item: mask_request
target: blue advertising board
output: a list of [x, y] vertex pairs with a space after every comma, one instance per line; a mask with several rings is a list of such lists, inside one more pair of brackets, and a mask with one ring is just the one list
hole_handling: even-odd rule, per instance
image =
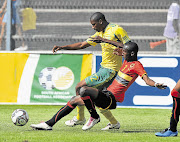
[[[127, 106], [134, 107], [172, 107], [172, 103], [171, 90], [173, 89], [180, 77], [180, 64], [179, 66], [180, 61], [180, 57], [166, 56], [146, 56], [142, 55], [144, 56], [138, 56], [138, 60], [142, 63], [149, 77], [155, 81], [155, 82], [162, 83], [166, 84], [168, 86], [167, 89], [163, 90], [153, 87], [148, 86], [144, 81], [144, 80], [139, 77], [136, 80], [129, 88], [125, 94], [125, 98], [123, 102], [122, 103], [118, 103], [118, 106], [124, 106], [129, 107]], [[100, 55], [96, 55], [96, 72], [97, 72], [100, 66], [101, 60], [102, 62], [102, 58]]]

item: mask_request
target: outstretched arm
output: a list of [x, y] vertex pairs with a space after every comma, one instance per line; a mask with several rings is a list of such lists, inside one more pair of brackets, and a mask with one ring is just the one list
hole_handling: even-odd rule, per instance
[[165, 85], [161, 83], [157, 83], [155, 82], [146, 75], [145, 76], [144, 74], [143, 79], [146, 83], [146, 84], [150, 86], [159, 88], [160, 89], [166, 89], [167, 85]]
[[122, 48], [123, 47], [123, 43], [121, 42], [114, 41], [103, 38], [99, 36], [95, 36], [97, 37], [89, 37], [93, 40], [90, 40], [97, 43], [108, 43], [117, 47]]
[[74, 50], [83, 49], [88, 47], [91, 46], [90, 44], [85, 41], [84, 42], [80, 42], [68, 45], [63, 46], [59, 46], [55, 45], [52, 50], [54, 54], [56, 51], [57, 53], [57, 51], [62, 49], [67, 50]]
[[115, 55], [122, 56], [122, 50], [123, 46], [124, 46], [122, 42], [119, 42], [106, 39], [99, 36], [95, 36], [97, 37], [89, 37], [93, 40], [90, 40], [97, 43], [107, 43], [117, 47], [118, 48], [114, 49], [114, 52], [113, 52]]

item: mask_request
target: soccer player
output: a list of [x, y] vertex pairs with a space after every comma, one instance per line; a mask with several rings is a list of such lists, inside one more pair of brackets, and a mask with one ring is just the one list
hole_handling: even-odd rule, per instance
[[163, 137], [173, 137], [178, 135], [177, 127], [178, 121], [179, 123], [180, 107], [180, 78], [177, 83], [171, 92], [171, 93], [173, 100], [173, 105], [172, 112], [170, 120], [170, 126], [171, 127], [167, 128], [161, 132], [159, 132], [155, 133], [156, 136]]
[[[118, 56], [114, 54], [113, 53], [117, 46], [122, 46], [126, 43], [130, 41], [130, 39], [128, 36], [126, 31], [121, 27], [115, 24], [107, 22], [106, 18], [105, 17], [102, 13], [98, 12], [95, 12], [90, 18], [90, 22], [92, 25], [92, 29], [96, 31], [97, 32], [85, 41], [63, 46], [54, 46], [53, 50], [53, 54], [54, 53], [59, 50], [75, 50], [82, 49], [86, 48], [90, 46], [96, 46], [99, 42], [102, 48], [102, 58], [101, 67], [98, 72], [86, 78], [77, 84], [76, 89], [76, 94], [78, 97], [79, 93], [79, 89], [83, 86], [87, 86], [95, 88], [101, 90], [105, 87], [106, 88], [110, 85], [116, 76], [118, 71], [122, 64], [122, 56]], [[77, 111], [78, 112], [77, 116], [74, 116], [72, 120], [66, 121], [65, 124], [69, 126], [82, 125], [84, 124], [86, 120], [84, 116], [84, 106], [78, 106]], [[120, 124], [119, 123], [112, 114], [109, 110], [106, 110], [100, 109], [100, 112], [109, 120], [111, 125], [109, 125], [106, 127], [101, 130], [115, 129], [119, 129], [120, 128]], [[103, 40], [103, 44], [102, 42], [101, 40]]]
[[[100, 118], [96, 111], [95, 106], [96, 106], [103, 109], [115, 109], [116, 107], [116, 102], [123, 102], [125, 93], [126, 91], [129, 87], [135, 80], [138, 76], [138, 75], [142, 77], [142, 78], [146, 83], [147, 85], [161, 89], [165, 89], [167, 85], [160, 84], [155, 82], [149, 78], [141, 63], [137, 60], [138, 46], [135, 42], [129, 42], [124, 45], [123, 51], [123, 55], [125, 60], [116, 77], [113, 82], [107, 89], [108, 90], [99, 90], [96, 88], [85, 86], [81, 87], [79, 91], [80, 95], [72, 97], [70, 101], [62, 108], [49, 120], [45, 122], [38, 124], [32, 124], [31, 127], [35, 129], [48, 130], [52, 130], [52, 126], [63, 117], [68, 114], [78, 105], [85, 105], [89, 112], [91, 116], [87, 123], [82, 127], [83, 130], [87, 130], [91, 128], [100, 121]], [[120, 50], [116, 50], [115, 53], [119, 56], [121, 56], [122, 52]]]

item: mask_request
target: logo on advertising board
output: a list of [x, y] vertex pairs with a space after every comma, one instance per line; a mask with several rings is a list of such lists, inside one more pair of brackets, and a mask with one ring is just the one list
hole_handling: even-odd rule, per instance
[[[139, 56], [138, 59], [143, 65], [149, 77], [155, 81], [155, 82], [162, 83], [166, 84], [168, 86], [167, 89], [163, 90], [153, 87], [148, 86], [144, 81], [144, 80], [139, 77], [136, 80], [130, 87], [125, 94], [125, 98], [123, 102], [122, 103], [118, 103], [118, 106], [131, 106], [152, 107], [172, 107], [172, 103], [173, 103], [171, 95], [171, 90], [173, 89], [180, 77], [180, 67], [179, 65], [180, 61], [180, 57], [159, 56]], [[100, 56], [96, 56], [96, 71], [98, 71], [102, 57]]]
[[74, 75], [71, 69], [70, 69], [67, 67], [63, 66], [58, 68], [57, 69], [53, 67], [47, 67], [42, 70], [39, 75], [39, 82], [42, 87], [47, 90], [51, 90], [55, 88], [59, 90], [65, 90], [71, 87], [74, 81]]
[[78, 82], [80, 82], [81, 72], [81, 68], [83, 55], [68, 55], [62, 54], [64, 55], [40, 55], [40, 56], [36, 70], [34, 76], [34, 78], [32, 86], [31, 95], [30, 99], [31, 103], [66, 103], [71, 97], [76, 95], [75, 91], [75, 87]]

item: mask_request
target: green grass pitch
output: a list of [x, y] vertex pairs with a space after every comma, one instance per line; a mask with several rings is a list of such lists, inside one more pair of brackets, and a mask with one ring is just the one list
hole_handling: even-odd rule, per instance
[[[171, 111], [170, 109], [151, 109], [129, 108], [117, 108], [116, 110], [112, 110], [112, 112], [116, 118], [117, 118], [121, 125], [120, 130], [102, 131], [100, 130], [107, 125], [108, 121], [102, 114], [100, 114], [101, 122], [96, 125], [91, 129], [87, 131], [81, 130], [82, 126], [70, 127], [65, 126], [64, 122], [70, 119], [77, 114], [75, 110], [67, 116], [62, 119], [54, 126], [52, 131], [37, 131], [30, 129], [30, 124], [34, 123], [38, 123], [41, 121], [45, 121], [51, 118], [62, 106], [34, 105], [0, 105], [0, 142], [171, 142], [176, 141], [176, 142], [180, 141], [180, 136], [174, 137], [163, 138], [155, 136], [155, 132], [160, 131], [169, 126], [169, 123]], [[11, 117], [12, 112], [16, 109], [24, 109], [28, 112], [29, 116], [29, 122], [24, 126], [16, 126], [11, 122]], [[89, 114], [86, 109], [85, 114], [87, 119], [89, 118]]]

